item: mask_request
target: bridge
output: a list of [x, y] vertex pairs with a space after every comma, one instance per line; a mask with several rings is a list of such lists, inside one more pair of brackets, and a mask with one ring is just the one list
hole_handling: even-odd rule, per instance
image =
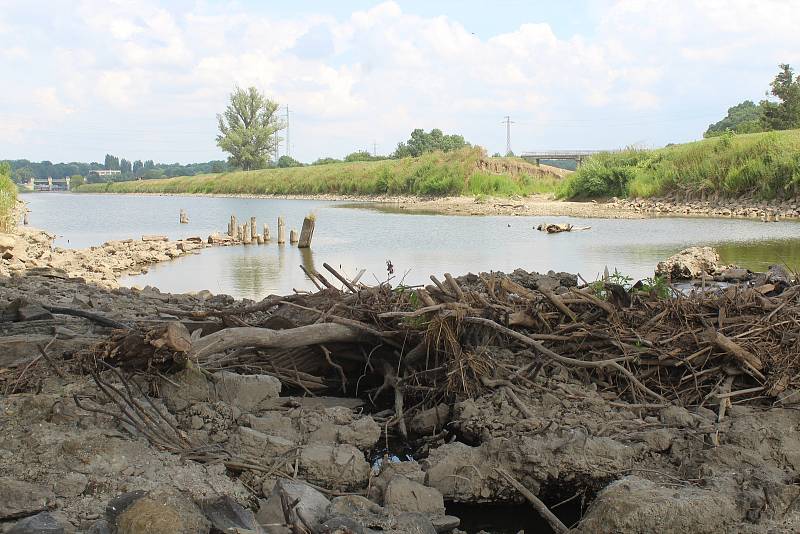
[[541, 160], [569, 160], [576, 161], [579, 166], [584, 159], [602, 152], [614, 152], [606, 150], [546, 150], [542, 151], [523, 152], [520, 157], [529, 161], [534, 161], [538, 166]]

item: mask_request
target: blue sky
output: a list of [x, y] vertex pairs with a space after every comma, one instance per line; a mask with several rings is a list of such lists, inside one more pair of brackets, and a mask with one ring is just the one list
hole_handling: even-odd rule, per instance
[[291, 154], [304, 162], [377, 146], [380, 153], [388, 153], [416, 127], [459, 133], [492, 152], [505, 150], [505, 130], [500, 121], [506, 115], [513, 117], [512, 147], [516, 152], [550, 148], [613, 148], [630, 145], [657, 146], [699, 138], [709, 123], [723, 116], [727, 108], [745, 99], [761, 99], [780, 62], [800, 65], [800, 40], [795, 36], [800, 0], [706, 0], [702, 1], [590, 0], [577, 2], [375, 1], [216, 2], [212, 1], [0, 0], [0, 68], [4, 74], [0, 91], [0, 158], [64, 161], [101, 160], [106, 152], [130, 159], [188, 162], [225, 157], [215, 145], [216, 119], [234, 85], [254, 85], [291, 110]]

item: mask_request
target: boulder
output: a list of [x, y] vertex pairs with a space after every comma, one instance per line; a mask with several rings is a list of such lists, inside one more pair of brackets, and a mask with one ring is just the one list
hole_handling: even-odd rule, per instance
[[281, 479], [276, 482], [268, 499], [262, 502], [259, 510], [255, 517], [260, 525], [268, 525], [283, 524], [285, 520], [281, 500], [281, 492], [285, 495], [289, 503], [297, 500], [297, 504], [293, 509], [313, 531], [317, 532], [326, 516], [330, 502], [324, 495], [307, 484], [297, 481]]
[[610, 484], [600, 492], [575, 531], [579, 533], [618, 532], [657, 532], [665, 534], [704, 533], [710, 534], [733, 531], [732, 525], [741, 519], [744, 509], [739, 510], [734, 497], [722, 492], [690, 486], [676, 487], [662, 487], [651, 481], [634, 476], [628, 476]]
[[282, 437], [268, 435], [248, 427], [238, 427], [236, 434], [232, 436], [230, 445], [232, 449], [244, 454], [260, 458], [262, 457], [272, 460], [281, 456], [285, 455], [295, 448], [294, 443]]
[[446, 404], [441, 404], [432, 408], [422, 411], [412, 418], [409, 427], [412, 432], [419, 435], [430, 435], [442, 430], [445, 424], [449, 423], [451, 411], [450, 406]]
[[0, 477], [0, 519], [5, 519], [21, 517], [45, 510], [54, 505], [55, 495], [49, 489], [30, 483], [6, 477]]
[[445, 509], [442, 493], [434, 488], [428, 487], [397, 474], [389, 482], [384, 492], [384, 507], [394, 514], [405, 512], [417, 512], [433, 516], [444, 515]]
[[168, 380], [164, 379], [159, 382], [159, 392], [166, 406], [173, 412], [184, 410], [194, 403], [212, 401], [216, 397], [214, 386], [199, 369], [193, 366], [188, 366]]
[[281, 389], [281, 382], [276, 378], [270, 375], [242, 375], [226, 371], [221, 371], [214, 374], [216, 397], [222, 401], [238, 407], [244, 412], [256, 412], [264, 401], [278, 397]]
[[4, 233], [0, 233], [0, 254], [12, 249], [16, 246], [16, 239], [14, 235]]
[[214, 529], [224, 533], [233, 532], [246, 531], [255, 534], [262, 534], [264, 531], [258, 523], [253, 513], [239, 504], [229, 496], [224, 496], [217, 498], [204, 501], [199, 504], [206, 517], [211, 523]]
[[332, 488], [339, 488], [346, 490], [360, 488], [366, 486], [370, 473], [370, 467], [361, 451], [352, 445], [310, 444], [303, 449], [300, 455], [299, 473], [309, 482]]
[[703, 275], [713, 275], [721, 270], [719, 254], [712, 247], [691, 247], [681, 251], [661, 262], [659, 262], [656, 268], [656, 275], [663, 276], [673, 280], [687, 280], [701, 277]]
[[5, 534], [64, 534], [66, 530], [64, 524], [48, 512], [41, 512], [37, 514], [17, 521]]

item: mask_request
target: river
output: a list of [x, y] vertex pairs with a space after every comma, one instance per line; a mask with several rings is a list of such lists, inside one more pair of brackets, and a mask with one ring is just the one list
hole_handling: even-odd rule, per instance
[[[273, 243], [260, 246], [216, 247], [166, 263], [151, 266], [147, 274], [122, 278], [122, 285], [155, 286], [170, 293], [204, 290], [257, 300], [271, 293], [286, 294], [295, 289], [314, 289], [298, 265], [322, 271], [323, 261], [353, 277], [362, 267], [368, 271], [362, 280], [367, 283], [387, 280], [387, 260], [393, 265], [393, 283], [418, 284], [429, 283], [428, 276], [497, 270], [564, 271], [580, 274], [589, 281], [596, 278], [606, 266], [638, 279], [651, 276], [657, 262], [689, 245], [711, 245], [720, 251], [723, 261], [760, 271], [773, 263], [782, 263], [793, 269], [800, 269], [800, 223], [791, 220], [768, 224], [753, 220], [698, 218], [603, 219], [560, 217], [458, 216], [401, 212], [390, 205], [325, 201], [175, 196], [115, 195], [88, 195], [64, 193], [34, 193], [21, 196], [31, 208], [30, 225], [57, 234], [57, 246], [83, 248], [114, 239], [137, 238], [144, 234], [162, 234], [174, 238], [200, 236], [204, 238], [214, 231], [224, 232], [231, 213], [241, 221], [256, 215], [260, 226], [267, 221], [273, 234]], [[285, 217], [288, 228], [300, 229], [304, 215], [314, 213], [318, 220], [311, 249], [300, 250], [293, 246], [275, 244], [276, 219], [280, 215]], [[534, 230], [542, 222], [565, 222], [593, 228], [586, 231], [548, 235]], [[179, 209], [188, 211], [190, 224], [178, 224]]]

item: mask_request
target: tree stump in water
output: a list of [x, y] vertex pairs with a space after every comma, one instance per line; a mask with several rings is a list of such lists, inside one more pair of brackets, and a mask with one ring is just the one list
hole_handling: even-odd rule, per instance
[[298, 248], [308, 248], [310, 247], [313, 234], [315, 227], [315, 217], [306, 217], [304, 219], [302, 228], [298, 244]]
[[189, 220], [188, 215], [184, 209], [181, 209], [179, 215], [179, 223], [182, 224], [188, 224]]
[[297, 243], [299, 238], [298, 235], [297, 231], [295, 229], [291, 229], [290, 232], [290, 243], [293, 244]]
[[255, 241], [257, 238], [258, 233], [256, 221], [256, 217], [252, 216], [250, 219], [250, 230], [251, 238]]
[[283, 217], [278, 217], [277, 226], [277, 240], [278, 244], [284, 244], [286, 241], [286, 236], [285, 223]]
[[263, 236], [264, 242], [269, 242], [271, 239], [270, 232], [268, 224], [265, 223], [263, 226]]
[[238, 224], [235, 215], [231, 215], [231, 217], [229, 225], [229, 235], [232, 237], [237, 237], [238, 233]]
[[244, 244], [250, 244], [252, 241], [252, 236], [250, 232], [251, 229], [249, 224], [245, 223], [242, 227], [243, 240]]

